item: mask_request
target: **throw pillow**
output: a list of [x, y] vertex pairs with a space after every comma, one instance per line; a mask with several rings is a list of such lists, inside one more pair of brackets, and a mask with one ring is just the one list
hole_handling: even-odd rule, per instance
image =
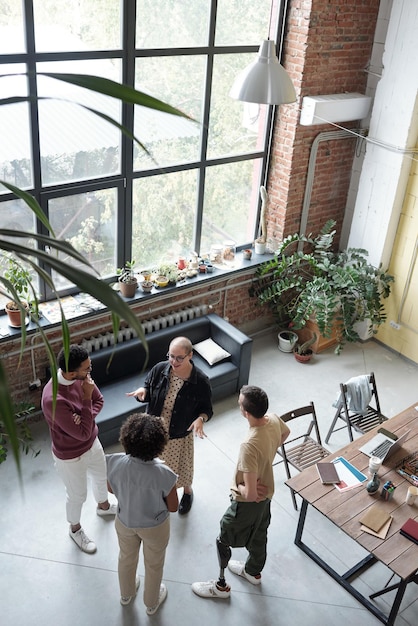
[[210, 338], [205, 340], [194, 345], [194, 350], [211, 365], [215, 364], [231, 356], [231, 354], [225, 350]]

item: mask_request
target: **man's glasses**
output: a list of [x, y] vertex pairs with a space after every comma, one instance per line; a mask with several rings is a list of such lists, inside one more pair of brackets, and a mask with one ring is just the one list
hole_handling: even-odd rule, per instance
[[184, 360], [188, 355], [188, 354], [184, 356], [176, 356], [172, 354], [168, 353], [167, 352], [166, 358], [169, 360], [174, 361], [177, 363], [182, 363]]

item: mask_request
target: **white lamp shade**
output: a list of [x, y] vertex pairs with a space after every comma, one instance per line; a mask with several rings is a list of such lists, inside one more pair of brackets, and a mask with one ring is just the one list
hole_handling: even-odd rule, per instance
[[229, 95], [233, 98], [241, 101], [257, 103], [274, 104], [274, 105], [287, 104], [296, 101], [296, 93], [292, 82], [286, 71], [279, 63], [276, 53], [276, 47], [274, 41], [269, 40], [265, 40], [261, 43], [257, 59], [252, 63], [238, 76], [233, 85]]

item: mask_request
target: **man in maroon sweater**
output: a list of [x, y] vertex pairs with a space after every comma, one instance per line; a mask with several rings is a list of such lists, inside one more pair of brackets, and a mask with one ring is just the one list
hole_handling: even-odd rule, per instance
[[117, 511], [117, 506], [108, 502], [106, 463], [103, 449], [98, 437], [98, 428], [94, 419], [103, 407], [103, 397], [90, 375], [92, 369], [88, 351], [79, 345], [71, 345], [67, 364], [63, 348], [57, 356], [58, 368], [58, 389], [55, 407], [53, 401], [52, 379], [48, 381], [43, 391], [41, 405], [46, 420], [49, 426], [52, 442], [52, 453], [57, 471], [64, 483], [67, 497], [66, 506], [67, 519], [70, 525], [69, 534], [82, 551], [93, 554], [96, 550], [96, 544], [89, 539], [80, 524], [82, 506], [87, 496], [87, 474], [91, 477], [94, 496], [97, 502], [97, 511], [98, 516], [115, 515]]

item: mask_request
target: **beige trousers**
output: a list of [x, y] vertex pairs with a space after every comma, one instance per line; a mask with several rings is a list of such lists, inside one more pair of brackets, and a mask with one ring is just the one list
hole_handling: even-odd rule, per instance
[[170, 516], [162, 524], [149, 528], [128, 528], [116, 517], [115, 524], [119, 545], [118, 575], [121, 597], [135, 596], [135, 583], [140, 547], [143, 542], [143, 552], [145, 575], [143, 596], [145, 607], [153, 607], [158, 603], [159, 593], [163, 572], [166, 548], [168, 544], [170, 533]]

